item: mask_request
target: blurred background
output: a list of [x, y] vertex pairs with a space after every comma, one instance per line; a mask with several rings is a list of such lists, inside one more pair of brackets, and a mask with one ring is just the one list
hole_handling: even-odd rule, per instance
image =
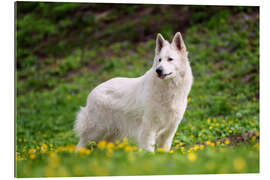
[[[17, 177], [64, 176], [109, 175], [171, 174], [210, 173], [236, 173], [259, 172], [259, 7], [184, 5], [154, 5], [86, 3], [30, 2], [16, 2], [16, 84], [16, 122], [16, 147]], [[160, 33], [170, 42], [177, 31], [182, 33], [188, 51], [194, 78], [194, 83], [189, 98], [189, 102], [187, 110], [174, 139], [172, 155], [164, 154], [153, 155], [145, 153], [132, 155], [120, 150], [114, 152], [119, 156], [107, 157], [106, 153], [102, 150], [95, 151], [83, 159], [75, 154], [62, 154], [58, 151], [66, 151], [65, 146], [72, 147], [79, 141], [72, 130], [76, 114], [80, 107], [85, 105], [87, 96], [92, 89], [102, 82], [114, 77], [137, 77], [143, 75], [152, 65], [154, 54], [156, 33]], [[208, 145], [216, 149], [203, 149], [197, 154], [188, 154], [199, 149], [196, 145]], [[50, 156], [50, 152], [59, 152], [57, 156]], [[166, 162], [171, 165], [165, 167]]]

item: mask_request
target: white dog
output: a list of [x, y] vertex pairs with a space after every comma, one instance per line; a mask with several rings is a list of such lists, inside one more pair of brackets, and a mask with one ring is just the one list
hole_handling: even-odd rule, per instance
[[120, 140], [126, 137], [134, 140], [140, 147], [150, 151], [155, 151], [155, 146], [165, 148], [166, 152], [170, 150], [174, 135], [183, 116], [187, 105], [187, 98], [191, 88], [193, 80], [192, 72], [189, 63], [186, 48], [181, 35], [178, 31], [175, 35], [171, 44], [163, 38], [161, 34], [157, 34], [155, 56], [152, 68], [142, 76], [137, 78], [114, 78], [103, 83], [98, 86], [89, 94], [86, 107], [82, 107], [76, 118], [75, 129], [80, 138], [77, 148], [86, 147], [89, 141], [96, 141], [104, 140], [111, 141]]

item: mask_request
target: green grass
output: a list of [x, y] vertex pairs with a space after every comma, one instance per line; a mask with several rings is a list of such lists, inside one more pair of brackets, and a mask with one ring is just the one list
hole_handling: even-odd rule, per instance
[[[187, 6], [131, 5], [114, 5], [112, 9], [106, 4], [44, 3], [28, 3], [18, 2], [17, 7], [17, 78], [16, 87], [17, 93], [16, 110], [16, 173], [18, 177], [73, 176], [184, 174], [213, 173], [259, 173], [259, 16], [257, 7], [225, 7]], [[143, 74], [151, 67], [154, 54], [156, 33], [160, 32], [170, 40], [179, 29], [182, 33], [188, 50], [194, 77], [194, 83], [189, 98], [189, 102], [187, 110], [175, 136], [171, 153], [158, 152], [152, 153], [136, 149], [136, 144], [129, 143], [120, 148], [107, 147], [88, 150], [84, 150], [80, 153], [73, 152], [78, 139], [72, 129], [76, 114], [81, 106], [85, 105], [87, 96], [92, 89], [100, 83], [116, 76], [129, 77], [137, 77]]]

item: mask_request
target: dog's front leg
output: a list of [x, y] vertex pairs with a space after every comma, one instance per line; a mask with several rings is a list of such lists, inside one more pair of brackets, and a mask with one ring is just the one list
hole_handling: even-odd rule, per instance
[[151, 152], [154, 152], [155, 150], [156, 134], [156, 133], [153, 128], [154, 127], [152, 127], [148, 124], [143, 124], [141, 127], [140, 131], [139, 132], [139, 140], [138, 138], [139, 147], [147, 150]]
[[171, 146], [173, 138], [176, 132], [178, 126], [176, 124], [174, 127], [172, 126], [169, 128], [164, 130], [157, 138], [157, 147], [160, 148], [164, 148], [164, 150], [168, 152], [169, 151], [170, 151]]
[[155, 133], [152, 131], [148, 131], [144, 130], [140, 135], [139, 143], [139, 147], [149, 151], [152, 152], [156, 151], [155, 150]]

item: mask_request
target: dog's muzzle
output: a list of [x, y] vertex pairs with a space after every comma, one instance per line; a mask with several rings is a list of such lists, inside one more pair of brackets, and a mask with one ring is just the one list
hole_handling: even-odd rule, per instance
[[158, 67], [156, 70], [156, 72], [159, 78], [163, 79], [167, 76], [173, 73], [163, 74], [163, 68], [162, 67]]
[[158, 75], [159, 76], [163, 74], [163, 69], [164, 68], [160, 67], [156, 69], [156, 72]]

